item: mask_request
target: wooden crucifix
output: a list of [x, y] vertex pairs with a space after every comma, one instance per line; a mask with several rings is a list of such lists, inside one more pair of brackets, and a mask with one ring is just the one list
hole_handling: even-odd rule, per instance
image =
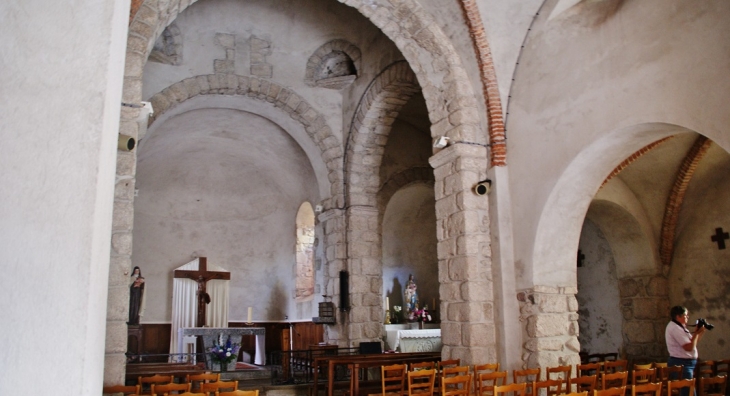
[[206, 309], [206, 304], [210, 303], [210, 297], [206, 291], [206, 285], [207, 281], [216, 279], [223, 280], [230, 280], [230, 272], [207, 271], [207, 257], [199, 257], [199, 266], [198, 270], [174, 270], [174, 278], [186, 278], [198, 282], [198, 288], [197, 293], [198, 303], [196, 327], [202, 327], [205, 325]]

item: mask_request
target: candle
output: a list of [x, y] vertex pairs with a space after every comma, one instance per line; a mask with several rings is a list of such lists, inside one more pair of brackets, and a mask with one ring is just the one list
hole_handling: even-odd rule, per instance
[[252, 307], [248, 307], [247, 323], [252, 323]]
[[385, 310], [389, 310], [389, 297], [386, 296]]
[[433, 298], [432, 301], [432, 305], [431, 309], [435, 311], [436, 309], [435, 298]]

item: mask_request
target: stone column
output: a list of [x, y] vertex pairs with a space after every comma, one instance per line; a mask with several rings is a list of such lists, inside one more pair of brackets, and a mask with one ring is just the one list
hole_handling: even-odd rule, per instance
[[330, 301], [334, 302], [335, 308], [336, 324], [332, 325], [325, 325], [324, 341], [331, 343], [335, 343], [341, 347], [349, 347], [344, 328], [342, 317], [344, 313], [340, 311], [339, 300], [340, 291], [339, 288], [339, 272], [346, 269], [345, 230], [345, 222], [344, 211], [339, 209], [328, 209], [317, 217], [321, 224], [323, 235], [324, 258], [323, 269], [323, 294], [331, 297]]
[[668, 280], [663, 276], [630, 277], [619, 280], [619, 285], [623, 318], [624, 350], [621, 356], [633, 360], [660, 361], [666, 359], [667, 355], [665, 344], [665, 329], [669, 319]]
[[378, 210], [374, 208], [365, 206], [354, 206], [347, 209], [348, 237], [348, 268], [350, 275], [350, 295], [351, 309], [349, 313], [349, 321], [348, 337], [351, 345], [357, 345], [361, 342], [374, 341], [382, 339], [384, 313], [382, 305], [382, 275], [380, 234], [378, 220]]
[[574, 287], [535, 286], [533, 289], [521, 291], [517, 296], [520, 303], [520, 319], [525, 325], [523, 362], [525, 367], [533, 368], [538, 367], [542, 368], [569, 365], [573, 366], [580, 363], [578, 335], [578, 304], [575, 295], [578, 290]]
[[489, 229], [488, 196], [478, 196], [471, 190], [477, 183], [485, 179], [488, 165], [486, 148], [474, 145], [456, 144], [440, 151], [430, 159], [430, 163], [435, 169], [435, 186], [441, 313], [441, 323], [443, 347], [442, 354], [443, 359], [460, 358], [462, 363], [468, 365], [497, 361], [494, 313], [493, 281]]

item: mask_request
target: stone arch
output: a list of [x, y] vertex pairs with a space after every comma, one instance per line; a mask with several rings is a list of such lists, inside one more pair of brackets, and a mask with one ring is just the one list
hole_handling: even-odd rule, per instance
[[[307, 62], [304, 81], [311, 86], [318, 86], [326, 88], [340, 89], [353, 82], [358, 75], [361, 68], [361, 50], [348, 41], [341, 39], [336, 39], [328, 42], [319, 47], [310, 57]], [[324, 79], [318, 78], [318, 72], [322, 66], [322, 64], [330, 55], [340, 53], [351, 62], [354, 70], [350, 71], [344, 75]]]
[[253, 77], [241, 76], [230, 74], [213, 74], [191, 77], [176, 83], [164, 89], [150, 98], [155, 114], [150, 120], [151, 125], [165, 114], [184, 102], [200, 95], [239, 95], [260, 101], [268, 103], [288, 114], [291, 118], [300, 123], [313, 143], [317, 146], [320, 152], [321, 159], [326, 165], [330, 180], [335, 180], [330, 184], [329, 198], [323, 201], [324, 206], [329, 208], [333, 205], [332, 199], [342, 187], [336, 183], [341, 178], [332, 175], [341, 175], [341, 160], [342, 156], [339, 141], [332, 133], [323, 116], [300, 96], [290, 89], [279, 85], [274, 82]]
[[174, 22], [168, 26], [158, 38], [155, 43], [152, 51], [149, 56], [149, 61], [172, 65], [178, 66], [182, 63], [183, 54], [182, 51], [183, 45], [181, 32], [178, 26]]
[[413, 167], [397, 173], [390, 177], [382, 186], [377, 195], [377, 204], [380, 217], [382, 219], [385, 207], [392, 196], [399, 190], [404, 187], [414, 183], [424, 183], [433, 184], [435, 181], [433, 170], [429, 167]]

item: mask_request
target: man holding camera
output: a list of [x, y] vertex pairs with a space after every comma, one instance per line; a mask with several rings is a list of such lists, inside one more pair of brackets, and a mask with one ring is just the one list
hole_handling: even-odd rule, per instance
[[[688, 310], [682, 306], [673, 306], [670, 311], [671, 319], [666, 328], [665, 333], [667, 348], [669, 353], [668, 366], [683, 366], [682, 375], [683, 379], [692, 379], [694, 370], [698, 357], [697, 344], [707, 328], [711, 326], [702, 319], [698, 320], [695, 332], [691, 333], [687, 328], [687, 322], [689, 318]], [[688, 396], [683, 393], [682, 396]], [[687, 389], [682, 389], [683, 392]]]

